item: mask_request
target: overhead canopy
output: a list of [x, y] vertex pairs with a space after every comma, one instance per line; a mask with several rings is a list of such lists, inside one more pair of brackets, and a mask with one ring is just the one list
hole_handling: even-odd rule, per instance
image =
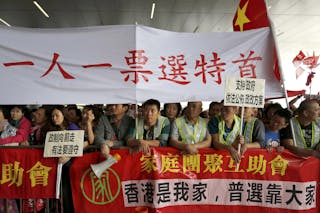
[[266, 80], [266, 98], [282, 96], [283, 92], [272, 71], [273, 61], [273, 47], [272, 36], [268, 28], [243, 32], [213, 33], [177, 33], [136, 25], [131, 26], [121, 25], [83, 28], [49, 29], [8, 28], [0, 27], [0, 64], [0, 88], [3, 94], [1, 98], [1, 104], [48, 104], [93, 103], [97, 104], [114, 103], [129, 103], [142, 102], [150, 98], [155, 98], [163, 102], [175, 102], [195, 100], [209, 101], [223, 99], [225, 79], [228, 76], [239, 77], [260, 78]]

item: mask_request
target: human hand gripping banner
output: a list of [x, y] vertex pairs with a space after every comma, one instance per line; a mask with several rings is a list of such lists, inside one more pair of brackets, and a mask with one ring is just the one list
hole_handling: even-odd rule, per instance
[[250, 212], [297, 212], [318, 213], [319, 193], [319, 160], [314, 158], [300, 158], [286, 151], [279, 153], [274, 150], [271, 154], [263, 149], [248, 150], [242, 159], [238, 171], [235, 163], [229, 156], [228, 152], [211, 149], [202, 149], [198, 155], [181, 155], [179, 151], [171, 148], [157, 148], [152, 150], [150, 156], [139, 153], [131, 155], [127, 149], [113, 150], [112, 154], [117, 153], [121, 155], [121, 160], [108, 169], [99, 180], [90, 169], [90, 164], [94, 164], [105, 160], [99, 152], [86, 154], [81, 158], [76, 158], [71, 167], [71, 179], [75, 212], [98, 212], [102, 211], [119, 212], [134, 212], [134, 208], [140, 206], [147, 206], [150, 212], [235, 212], [239, 213]]

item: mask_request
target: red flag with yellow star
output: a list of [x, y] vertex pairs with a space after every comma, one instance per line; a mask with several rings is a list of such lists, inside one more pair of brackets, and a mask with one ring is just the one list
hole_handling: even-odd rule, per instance
[[[242, 31], [260, 28], [265, 27], [270, 27], [270, 24], [267, 13], [267, 9], [264, 0], [240, 0], [240, 2], [233, 20], [233, 27], [234, 31]], [[274, 73], [275, 77], [279, 80], [281, 79], [278, 64], [278, 60], [276, 54], [276, 50], [274, 50]]]
[[265, 6], [264, 0], [241, 0], [240, 2], [233, 20], [233, 27], [234, 31], [243, 31], [248, 30], [265, 27], [269, 27], [270, 25], [267, 14], [266, 4]]

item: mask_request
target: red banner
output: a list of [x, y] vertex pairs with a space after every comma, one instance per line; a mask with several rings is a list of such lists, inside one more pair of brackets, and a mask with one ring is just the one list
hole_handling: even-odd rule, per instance
[[54, 198], [55, 196], [56, 173], [57, 165], [57, 158], [43, 158], [43, 149], [15, 148], [0, 148], [0, 155], [1, 168], [0, 173], [0, 198]]
[[196, 155], [180, 155], [180, 151], [170, 148], [158, 148], [152, 150], [151, 155], [143, 155], [139, 153], [131, 155], [127, 149], [116, 150], [111, 153], [121, 154], [121, 160], [105, 171], [99, 180], [90, 169], [90, 164], [95, 164], [104, 160], [99, 152], [87, 154], [80, 158], [75, 159], [71, 167], [71, 179], [75, 212], [98, 212], [106, 210], [113, 212], [134, 212], [134, 208], [144, 206], [148, 207], [149, 212], [222, 212], [228, 210], [228, 212], [299, 212], [318, 213], [320, 208], [316, 205], [320, 200], [318, 183], [320, 175], [319, 170], [320, 161], [314, 158], [300, 158], [286, 151], [278, 154], [275, 150], [269, 154], [266, 150], [260, 149], [247, 151], [242, 159], [238, 170], [236, 165], [227, 152], [210, 149], [205, 149]]

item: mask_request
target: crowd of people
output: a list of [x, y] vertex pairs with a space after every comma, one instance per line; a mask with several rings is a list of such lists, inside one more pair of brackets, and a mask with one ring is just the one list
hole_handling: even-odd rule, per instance
[[[197, 154], [199, 149], [211, 147], [220, 150], [228, 150], [232, 158], [238, 163], [246, 150], [254, 148], [265, 148], [269, 151], [275, 148], [279, 153], [285, 148], [300, 156], [312, 156], [320, 158], [320, 116], [319, 101], [312, 99], [303, 100], [297, 108], [292, 107], [294, 112], [284, 109], [279, 103], [267, 103], [264, 109], [245, 107], [243, 111], [243, 120], [241, 120], [241, 111], [239, 107], [225, 106], [223, 102], [212, 102], [207, 110], [203, 110], [202, 102], [197, 101], [188, 103], [183, 110], [180, 103], [166, 103], [162, 110], [159, 100], [149, 99], [140, 106], [127, 104], [87, 105], [81, 109], [76, 105], [44, 105], [31, 111], [25, 106], [0, 106], [0, 145], [8, 146], [44, 145], [47, 131], [74, 130], [84, 130], [84, 151], [92, 145], [96, 145], [107, 159], [111, 149], [127, 147], [131, 149], [132, 153], [137, 152], [149, 153], [152, 148], [168, 146], [181, 150], [182, 154]], [[69, 176], [68, 168], [71, 162], [69, 157], [60, 157], [59, 162], [64, 164], [66, 183]], [[67, 212], [73, 211], [65, 207]], [[69, 200], [64, 203], [73, 202]]]
[[[22, 105], [0, 106], [0, 145], [44, 145], [47, 131], [72, 130], [84, 130], [84, 150], [91, 145], [98, 145], [103, 155], [107, 157], [111, 149], [128, 147], [137, 152], [141, 151], [147, 154], [152, 147], [172, 146], [187, 154], [195, 154], [199, 148], [206, 148], [210, 147], [228, 150], [233, 159], [238, 161], [240, 156], [237, 147], [241, 146], [241, 155], [249, 148], [259, 148], [282, 147], [286, 148], [298, 155], [318, 157], [320, 134], [319, 104], [317, 100], [309, 99], [302, 101], [299, 107], [295, 108], [294, 105], [290, 105], [294, 110], [293, 112], [283, 108], [279, 103], [266, 103], [264, 110], [245, 106], [243, 114], [243, 122], [241, 122], [241, 108], [232, 106], [224, 106], [223, 102], [212, 102], [207, 110], [203, 110], [201, 102], [189, 102], [183, 110], [180, 103], [166, 103], [162, 110], [159, 100], [149, 99], [140, 106], [125, 104], [93, 105], [86, 105], [80, 109], [77, 105], [44, 105], [31, 110]], [[59, 159], [64, 163], [69, 159]]]

